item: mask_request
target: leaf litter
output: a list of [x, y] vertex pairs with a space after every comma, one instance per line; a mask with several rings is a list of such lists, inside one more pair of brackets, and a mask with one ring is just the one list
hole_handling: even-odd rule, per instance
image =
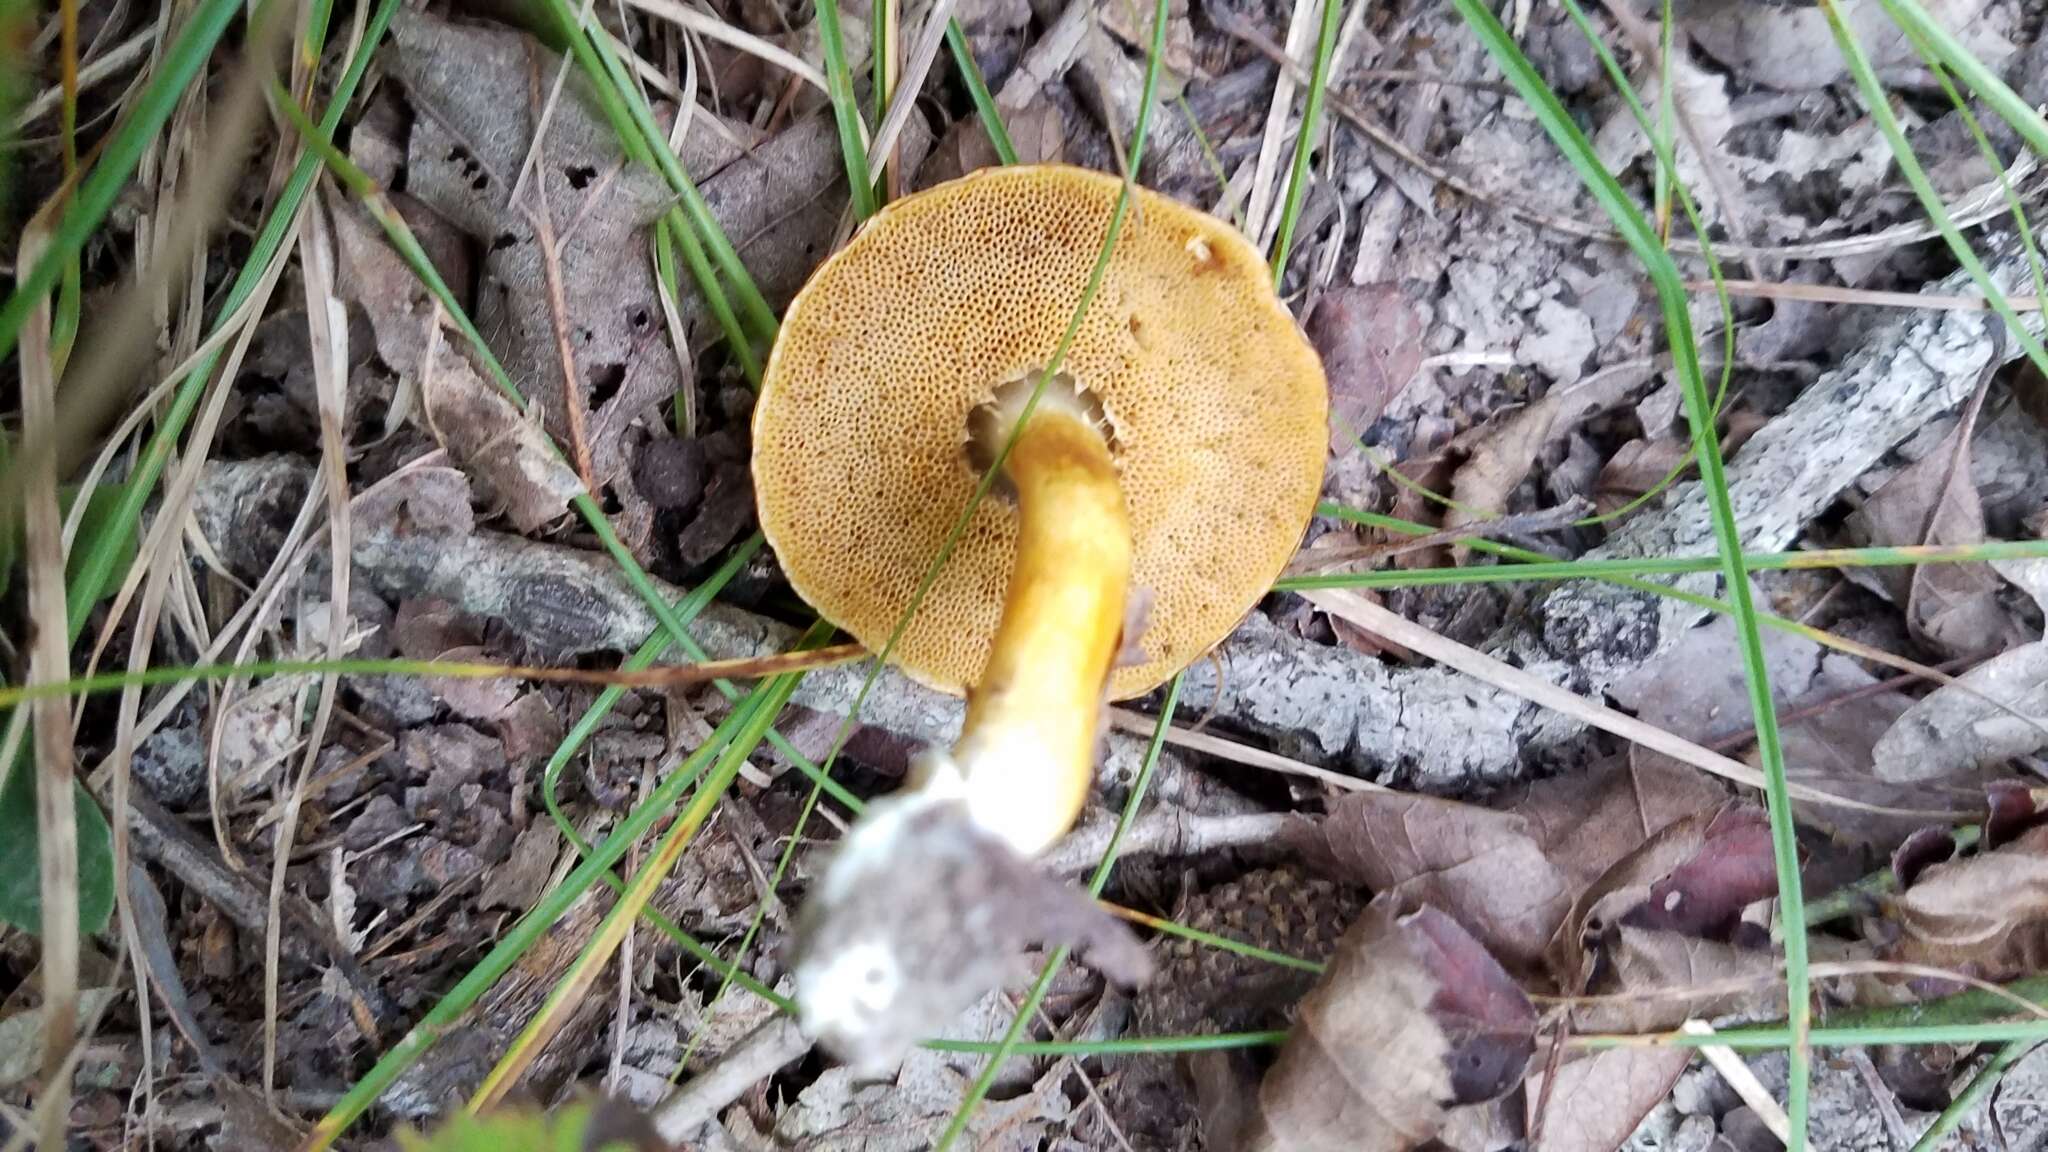
[[[1070, 972], [1030, 1034], [1041, 1039], [1284, 1031], [1274, 1050], [1017, 1060], [967, 1128], [980, 1147], [1609, 1149], [1747, 1144], [1762, 1121], [1686, 1049], [1574, 1047], [1564, 1036], [1781, 1017], [1768, 830], [1759, 806], [1670, 757], [1548, 728], [1489, 765], [1434, 697], [1365, 716], [1416, 655], [1278, 595], [1255, 649], [1270, 671], [1201, 720], [1212, 736], [1425, 792], [1340, 792], [1253, 776], [1225, 756], [1187, 751], [1161, 763], [1164, 815], [1189, 822], [1288, 812], [1283, 836], [1221, 851], [1139, 854], [1118, 869], [1113, 899], [1322, 967], [1320, 974], [1160, 934], [1160, 978], [1131, 997]], [[346, 299], [368, 320], [349, 363], [348, 461], [361, 569], [483, 537], [509, 565], [486, 603], [410, 595], [376, 569], [339, 612], [324, 603], [324, 552], [277, 590], [261, 581], [309, 502], [314, 431], [302, 305], [289, 285], [263, 323], [194, 515], [193, 578], [178, 625], [196, 642], [259, 593], [265, 654], [314, 652], [337, 626], [363, 656], [549, 662], [564, 654], [546, 638], [604, 633], [611, 602], [565, 581], [552, 558], [579, 554], [577, 449], [631, 549], [667, 580], [694, 580], [753, 527], [747, 436], [751, 397], [695, 291], [660, 299], [649, 227], [673, 196], [624, 156], [580, 76], [511, 24], [403, 12], [379, 58], [386, 83], [351, 124], [349, 151], [387, 191], [529, 401], [524, 411], [499, 392], [367, 215], [329, 196]], [[1565, 558], [1601, 542], [1574, 502], [1652, 522], [1688, 497], [1660, 490], [1690, 448], [1638, 269], [1594, 237], [1597, 212], [1462, 27], [1439, 7], [1408, 3], [1353, 18], [1293, 262], [1281, 279], [1332, 385], [1330, 498], [1456, 532], [1411, 552], [1325, 519], [1311, 548], [1402, 568], [1488, 563], [1463, 537], [1499, 521]], [[1796, 804], [1810, 898], [1854, 881], [1856, 897], [1814, 932], [1817, 956], [1930, 965], [2002, 981], [2042, 967], [2041, 833], [2023, 779], [2048, 741], [2039, 561], [1758, 577], [1774, 610], [1955, 673], [1934, 686], [1806, 640], [1765, 633], [1793, 780], [1912, 816]], [[365, 1019], [339, 967], [287, 958], [280, 1079], [309, 1098], [341, 1091], [567, 871], [576, 855], [543, 806], [542, 769], [595, 689], [453, 679], [347, 677], [336, 729], [318, 760], [287, 873], [396, 1007]], [[1822, 246], [1820, 257], [1742, 254], [1754, 276], [1910, 291], [1944, 273], [1936, 255], [1876, 238], [1915, 225], [1880, 137], [1842, 93], [1834, 50], [1812, 12], [1737, 1], [1685, 13], [1671, 80], [1684, 117], [1678, 169], [1720, 242]], [[690, 117], [678, 155], [773, 307], [784, 305], [849, 223], [835, 129], [817, 94], [730, 44], [691, 44], [656, 20], [601, 14], [671, 89], [697, 79], [690, 109], [656, 93], [659, 127]], [[2038, 532], [2048, 491], [2036, 381], [1992, 371], [1963, 418], [1901, 413], [1852, 491], [1761, 517], [1817, 544], [1956, 546]], [[711, 1074], [777, 1011], [647, 928], [614, 986], [583, 1004], [525, 1081], [544, 1100], [581, 1080], [656, 1108], [672, 1077]], [[1052, 6], [963, 4], [959, 15], [1023, 158], [1112, 165], [1134, 121], [1142, 19], [1114, 5], [1079, 7], [1100, 26], [1062, 48]], [[1167, 45], [1177, 97], [1154, 108], [1155, 147], [1139, 177], [1227, 214], [1253, 187], [1276, 66], [1255, 44], [1286, 40], [1286, 5], [1174, 6]], [[952, 1115], [981, 1057], [924, 1050], [880, 1081], [808, 1060], [761, 1071], [712, 1110], [731, 1147], [923, 1148]], [[653, 902], [728, 958], [765, 902], [741, 970], [784, 993], [785, 914], [816, 873], [809, 842], [771, 889], [804, 792], [765, 754]], [[1559, 673], [1667, 732], [1754, 760], [1734, 632], [1716, 623], [1642, 644], [1614, 625], [1600, 658]], [[304, 708], [292, 680], [247, 686], [224, 716], [196, 699], [171, 732], [219, 733], [162, 799], [204, 829], [216, 774], [235, 853], [261, 860]], [[1720, 431], [1733, 465], [1832, 365], [1882, 331], [1854, 307], [1779, 299], [1736, 303], [1738, 362]], [[629, 691], [551, 788], [583, 838], [599, 838], [729, 707], [712, 690]], [[424, 1120], [466, 1098], [593, 932], [608, 896], [580, 902], [384, 1102], [384, 1116]], [[152, 863], [183, 984], [171, 1008], [242, 1075], [253, 947], [190, 868]], [[1886, 1108], [1922, 1125], [1974, 1066], [1972, 1053], [1881, 1053], [1869, 1084], [1822, 1071], [1815, 1140], [1846, 1148]], [[1562, 14], [1539, 6], [1525, 44], [1644, 203], [1654, 162], [1645, 139]], [[1390, 594], [1385, 601], [1497, 654], [1564, 627], [1525, 589]], [[995, 162], [947, 65], [904, 132], [904, 186], [921, 187]], [[2017, 84], [2042, 41], [2002, 0], [1932, 5]], [[1903, 111], [1958, 202], [1996, 187], [1940, 106], [1909, 98]], [[713, 611], [768, 646], [793, 605], [770, 559], [755, 558]], [[1266, 717], [1339, 712], [1354, 744], [1414, 724], [1465, 769], [1435, 772]], [[872, 725], [851, 743], [838, 778], [863, 796], [885, 792], [917, 733]], [[177, 1148], [276, 1129], [245, 1094], [224, 1093], [201, 1119], [155, 1132]], [[753, 1], [719, 14], [821, 66], [814, 13]], [[1863, 976], [1822, 990], [1828, 1010], [1938, 995], [1943, 981]], [[1840, 5], [1889, 76], [1912, 62], [1873, 2]], [[111, 1057], [95, 1049], [92, 1084], [133, 1084], [136, 1018], [117, 1000]], [[1628, 29], [1595, 14], [1647, 103], [1662, 79]], [[1985, 1105], [1966, 1131], [2048, 1131], [2012, 1092]], [[981, 1002], [952, 1033], [987, 1042], [1007, 1030], [1013, 1001]], [[32, 1033], [38, 1008], [25, 992], [0, 1011], [0, 1035]], [[113, 1091], [81, 1096], [81, 1126], [114, 1132]], [[1967, 845], [1930, 811], [1988, 831]], [[865, 54], [865, 13], [847, 12], [849, 43]], [[1782, 1059], [1749, 1062], [1781, 1094]], [[2020, 1085], [2048, 1076], [2039, 1058], [2008, 1073]], [[1702, 296], [1703, 349], [1722, 320]]]

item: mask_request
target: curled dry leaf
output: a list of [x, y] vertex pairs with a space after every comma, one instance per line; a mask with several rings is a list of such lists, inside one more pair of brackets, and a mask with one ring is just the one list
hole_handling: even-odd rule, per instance
[[1355, 436], [1363, 435], [1421, 367], [1425, 326], [1396, 283], [1333, 287], [1321, 296], [1304, 324], [1305, 333], [1323, 361], [1330, 389], [1330, 451], [1340, 456], [1356, 448]]
[[[2015, 757], [2030, 754], [2048, 745], [2048, 641], [2039, 641], [2012, 649], [1984, 663], [1914, 704], [1874, 746], [1875, 772], [1881, 779], [1899, 782], [1923, 781], [1996, 767]], [[1999, 708], [1993, 701], [2004, 703], [2011, 711]]]
[[580, 479], [553, 447], [545, 432], [478, 376], [463, 357], [446, 344], [437, 341], [429, 370], [422, 375], [422, 391], [428, 424], [439, 442], [473, 479], [485, 485], [503, 505], [507, 515], [521, 532], [532, 532], [563, 516], [569, 501], [584, 491]]
[[1732, 933], [1742, 908], [1777, 891], [1766, 818], [1758, 809], [1731, 804], [1716, 811], [1697, 814], [1667, 826], [1595, 882], [1575, 902], [1551, 950], [1553, 970], [1561, 987], [1572, 994], [1586, 990], [1615, 931], [1623, 925], [1708, 939], [1725, 939]]
[[1565, 878], [1545, 856], [1524, 817], [1430, 797], [1385, 793], [1356, 793], [1338, 799], [1322, 819], [1293, 826], [1294, 845], [1318, 870], [1412, 905], [1425, 903], [1443, 911], [1474, 933], [1495, 957], [1514, 968], [1533, 969], [1573, 900]]
[[1609, 937], [1609, 963], [1590, 993], [1601, 998], [1586, 1002], [1574, 1011], [1575, 1026], [1587, 1032], [1647, 1032], [1669, 1030], [1692, 1018], [1716, 1019], [1734, 1015], [1783, 1016], [1784, 998], [1773, 952], [1624, 924]]
[[[1452, 496], [1458, 505], [1447, 512], [1443, 523], [1447, 529], [1504, 514], [1514, 490], [1524, 481], [1545, 446], [1560, 441], [1586, 420], [1627, 400], [1654, 378], [1653, 368], [1646, 362], [1629, 362], [1601, 371], [1569, 385], [1554, 388], [1541, 399], [1500, 420], [1462, 434], [1453, 445], [1467, 449], [1470, 455], [1453, 479]], [[1459, 546], [1460, 557], [1468, 549]]]
[[1353, 1152], [1390, 1152], [1418, 1147], [1435, 1138], [1450, 1105], [1495, 1098], [1517, 1085], [1534, 1044], [1535, 1010], [1481, 944], [1450, 918], [1429, 907], [1401, 916], [1395, 902], [1382, 896], [1346, 933], [1317, 987], [1305, 998], [1287, 1043], [1259, 1088], [1257, 1109], [1227, 1146], [1246, 1152], [1314, 1152], [1325, 1149]]
[[1997, 982], [2040, 970], [2048, 961], [2048, 826], [2034, 828], [1998, 850], [1928, 867], [1892, 901], [1888, 911], [1901, 933], [1886, 957], [1897, 961], [1957, 969]]
[[[1654, 490], [1684, 464], [1686, 476], [1693, 471], [1687, 458], [1691, 448], [1689, 440], [1671, 437], [1639, 439], [1624, 443], [1602, 467], [1595, 485], [1594, 498], [1597, 511], [1603, 515], [1610, 514]], [[1745, 409], [1729, 413], [1724, 417], [1725, 431], [1721, 438], [1721, 449], [1724, 459], [1730, 457], [1768, 421], [1760, 414]]]
[[[969, 117], [956, 122], [940, 140], [917, 172], [917, 186], [924, 189], [983, 168], [995, 167], [1001, 163], [979, 118]], [[1064, 150], [1064, 122], [1058, 106], [1048, 101], [1034, 100], [1022, 108], [1004, 110], [1004, 123], [1020, 163], [1058, 163], [1062, 158]]]
[[[1949, 546], [1979, 544], [1985, 540], [1984, 516], [1970, 467], [1973, 418], [1965, 418], [1935, 449], [1891, 478], [1855, 513], [1851, 523], [1870, 544], [1878, 546]], [[1916, 638], [1949, 658], [2005, 650], [2027, 639], [2001, 598], [2004, 581], [1986, 564], [1937, 564], [1877, 570], [1876, 577], [1896, 602], [1905, 606], [1909, 629]]]

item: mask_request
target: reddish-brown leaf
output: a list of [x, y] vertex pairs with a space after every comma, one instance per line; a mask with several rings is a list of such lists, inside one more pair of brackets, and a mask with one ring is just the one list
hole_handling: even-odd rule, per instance
[[1527, 820], [1533, 835], [1553, 865], [1565, 874], [1575, 890], [1583, 890], [1662, 829], [1681, 819], [1719, 808], [1728, 798], [1727, 788], [1703, 773], [1666, 757], [1615, 757], [1589, 772], [1549, 778], [1533, 785], [1510, 809]]
[[1395, 283], [1335, 287], [1320, 297], [1303, 328], [1323, 361], [1330, 391], [1331, 411], [1330, 450], [1340, 455], [1355, 448], [1354, 436], [1362, 435], [1419, 369], [1423, 355], [1422, 341], [1427, 329]]
[[1726, 933], [1743, 906], [1776, 892], [1767, 828], [1760, 811], [1731, 804], [1718, 811], [1697, 814], [1666, 826], [1579, 895], [1550, 953], [1555, 977], [1567, 992], [1583, 991], [1596, 968], [1598, 956], [1614, 929], [1626, 923], [1640, 927], [1699, 929]]

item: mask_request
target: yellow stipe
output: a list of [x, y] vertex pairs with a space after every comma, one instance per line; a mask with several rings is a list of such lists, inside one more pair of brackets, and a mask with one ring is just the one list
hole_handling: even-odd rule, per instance
[[1047, 398], [1019, 435], [1004, 468], [1015, 492], [1019, 516], [1017, 553], [998, 628], [981, 677], [969, 694], [968, 712], [954, 754], [978, 821], [1026, 854], [1043, 850], [1072, 826], [1087, 796], [1109, 674], [1118, 647], [1134, 559], [1130, 521], [1111, 454], [1099, 431], [1076, 412]]

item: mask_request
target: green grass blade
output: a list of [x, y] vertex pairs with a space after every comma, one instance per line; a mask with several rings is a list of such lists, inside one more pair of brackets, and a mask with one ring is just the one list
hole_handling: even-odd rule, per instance
[[1808, 961], [1797, 846], [1786, 784], [1784, 757], [1770, 690], [1753, 596], [1721, 459], [1711, 400], [1703, 383], [1682, 278], [1648, 222], [1597, 157], [1590, 142], [1490, 10], [1478, 0], [1452, 0], [1464, 20], [1473, 29], [1651, 275], [1657, 291], [1676, 370], [1682, 386], [1703, 488], [1707, 498], [1744, 663], [1745, 678], [1756, 728], [1758, 761], [1764, 771], [1782, 919], [1789, 926], [1784, 941], [1792, 1042], [1787, 1109], [1793, 1130], [1789, 1152], [1803, 1152], [1806, 1142], [1811, 1073], [1807, 1036], [1811, 1028]]
[[[816, 10], [823, 43], [829, 92], [844, 164], [849, 182], [852, 205], [857, 219], [864, 221], [873, 215], [878, 208], [873, 179], [866, 158], [865, 133], [858, 104], [853, 92], [850, 67], [846, 55], [837, 0], [817, 0]], [[880, 56], [878, 39], [873, 55]]]
[[[1169, 14], [1168, 0], [1157, 0], [1138, 111], [1125, 170], [1127, 175], [1089, 280], [1059, 346], [975, 494], [975, 503], [984, 498], [1035, 407], [1048, 380], [1058, 371], [1102, 282], [1130, 204], [1132, 183], [1142, 161], [1160, 77]], [[946, 1152], [964, 1132], [973, 1112], [993, 1086], [996, 1075], [1036, 1013], [1070, 949], [1056, 949], [1019, 1008], [1001, 1046], [980, 1073], [935, 1146], [935, 1152]], [[1164, 743], [1182, 680], [1174, 677], [1139, 778], [1132, 789], [1116, 833], [1089, 886], [1098, 896], [1116, 859], [1122, 836], [1135, 814]], [[975, 511], [971, 502], [948, 539], [948, 551]], [[920, 586], [920, 593], [927, 591], [945, 561], [944, 550]], [[895, 633], [899, 636], [917, 607], [914, 602]]]
[[1284, 278], [1298, 220], [1309, 182], [1311, 157], [1321, 124], [1331, 62], [1334, 55], [1342, 13], [1342, 0], [1322, 0], [1321, 20], [1315, 56], [1292, 160], [1287, 188], [1270, 262], [1276, 288]]
[[318, 1123], [301, 1148], [311, 1150], [327, 1148], [446, 1032], [455, 1026], [476, 1002], [573, 904], [676, 804], [683, 794], [740, 730], [752, 724], [769, 697], [758, 693], [728, 714], [705, 743], [683, 760], [561, 883], [549, 891], [528, 913], [513, 924], [484, 957], [348, 1090]]
[[[203, 358], [180, 385], [148, 445], [136, 463], [119, 505], [109, 517], [114, 529], [83, 542], [84, 556], [76, 561], [76, 575], [67, 590], [70, 618], [66, 625], [75, 644], [87, 615], [116, 575], [116, 562], [125, 553], [132, 555], [130, 540], [149, 496], [223, 353], [216, 351]], [[297, 213], [322, 164], [320, 156], [309, 151], [299, 158], [239, 273], [216, 311], [215, 331], [241, 308], [263, 278], [264, 271], [281, 246], [289, 241]], [[380, 0], [365, 29], [361, 46], [340, 79], [313, 138], [330, 140], [353, 98], [375, 50], [398, 7], [397, 0]]]
[[[601, 26], [583, 27], [570, 0], [547, 0], [547, 7], [571, 53], [590, 81], [590, 88], [630, 158], [660, 174], [680, 200], [681, 220], [669, 214], [677, 227], [675, 235], [700, 291], [730, 344], [743, 359], [750, 356], [749, 340], [772, 344], [778, 322], [700, 192], [673, 153], [608, 34]], [[736, 313], [728, 302], [720, 275], [731, 284], [740, 304]]]
[[1001, 164], [1008, 166], [1017, 164], [1019, 159], [998, 107], [974, 58], [971, 48], [957, 19], [949, 20], [945, 38], [963, 84], [966, 88], [989, 141]]
[[244, 8], [238, 0], [200, 0], [163, 56], [128, 116], [122, 121], [60, 215], [46, 250], [30, 269], [18, 269], [15, 289], [0, 307], [0, 358], [14, 350], [21, 327], [33, 306], [56, 287], [67, 266], [75, 262], [86, 240], [98, 229], [142, 157], [204, 65], [232, 20]]
[[1889, 17], [1931, 53], [1933, 58], [1955, 73], [2040, 155], [2048, 157], [2048, 122], [2023, 98], [2011, 89], [1952, 35], [1916, 0], [1879, 0]]
[[[2036, 369], [2048, 376], [2048, 352], [2028, 328], [1953, 221], [1907, 139], [1872, 65], [1841, 17], [1834, 0], [1819, 0], [1819, 7], [1827, 19], [1843, 57], [1875, 124], [1886, 139], [1895, 163], [1959, 264], [1966, 270]], [[1924, 36], [1919, 39], [1932, 45], [1932, 39]]]
[[[75, 645], [90, 613], [120, 572], [125, 572], [135, 557], [134, 536], [142, 511], [221, 357], [218, 351], [203, 358], [179, 386], [98, 531], [81, 535], [67, 562], [67, 638]], [[318, 157], [302, 154], [241, 269], [216, 314], [216, 330], [239, 310], [264, 277], [265, 269], [292, 234], [299, 207], [319, 170]], [[339, 80], [318, 132], [329, 136], [340, 121], [397, 6], [397, 0], [381, 0], [366, 27], [363, 43]], [[212, 45], [201, 36], [206, 29], [199, 17], [212, 12], [210, 7], [194, 17], [174, 45], [173, 52], [199, 52], [191, 67], [200, 67]], [[115, 157], [128, 154], [123, 134], [146, 118], [141, 105], [87, 179], [87, 183], [115, 170]], [[26, 762], [26, 740], [3, 772], [7, 781], [31, 775], [13, 770]], [[137, 143], [127, 165], [130, 171], [146, 137]], [[34, 293], [19, 291], [9, 300], [34, 300]], [[20, 329], [18, 319], [5, 332], [10, 342]], [[92, 827], [107, 828], [94, 806]], [[174, 88], [165, 99], [173, 106], [179, 94]], [[75, 200], [69, 208], [76, 211], [84, 200]]]

